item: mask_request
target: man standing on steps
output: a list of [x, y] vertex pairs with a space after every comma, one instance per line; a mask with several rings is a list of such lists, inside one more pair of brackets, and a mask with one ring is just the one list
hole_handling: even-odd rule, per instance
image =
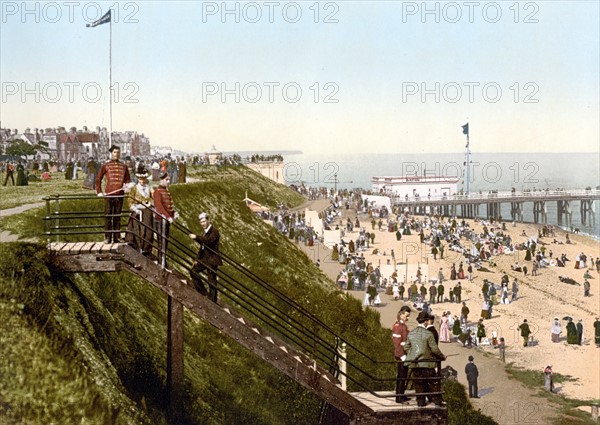
[[174, 222], [178, 217], [178, 213], [174, 210], [174, 206], [172, 198], [168, 188], [170, 181], [170, 176], [165, 172], [160, 175], [160, 185], [154, 190], [153, 195], [154, 206], [156, 211], [154, 218], [154, 225], [157, 236], [158, 250], [158, 264], [164, 268], [168, 268], [166, 257], [170, 228], [170, 224]]
[[[422, 407], [426, 405], [426, 395], [421, 395], [424, 393], [436, 393], [441, 391], [441, 383], [436, 374], [437, 360], [445, 360], [446, 356], [442, 353], [435, 342], [434, 335], [425, 328], [430, 317], [428, 313], [420, 312], [417, 318], [418, 326], [408, 334], [407, 340], [404, 347], [406, 354], [405, 365], [411, 369], [414, 380], [414, 384], [418, 406]], [[432, 394], [430, 397], [434, 403], [439, 406], [443, 406], [441, 394]]]
[[468, 386], [469, 398], [479, 398], [478, 393], [478, 386], [477, 382], [478, 378], [478, 369], [474, 362], [474, 358], [471, 354], [468, 358], [469, 362], [465, 367], [465, 373], [467, 378]]
[[396, 399], [396, 403], [405, 403], [410, 399], [404, 395], [406, 385], [406, 380], [408, 373], [408, 368], [404, 365], [404, 361], [406, 358], [404, 348], [409, 332], [408, 327], [406, 323], [412, 310], [406, 305], [401, 307], [397, 315], [397, 320], [394, 324], [392, 329], [393, 333], [394, 355], [397, 362]]
[[[124, 163], [120, 162], [120, 146], [112, 145], [109, 150], [111, 154], [111, 159], [102, 165], [96, 177], [95, 186], [96, 192], [99, 197], [105, 196], [105, 243], [120, 243], [121, 215], [123, 203], [124, 186], [130, 184], [131, 180], [128, 168]], [[106, 184], [103, 193], [102, 188], [102, 180], [106, 175]]]
[[222, 265], [222, 261], [219, 255], [219, 245], [220, 235], [218, 231], [210, 222], [209, 216], [204, 212], [199, 215], [200, 223], [205, 232], [201, 235], [189, 234], [189, 237], [199, 243], [200, 245], [196, 258], [192, 268], [192, 279], [195, 287], [201, 294], [206, 295], [207, 291], [199, 276], [202, 271], [205, 271], [208, 277], [209, 291], [209, 297], [213, 302], [217, 303], [217, 268]]

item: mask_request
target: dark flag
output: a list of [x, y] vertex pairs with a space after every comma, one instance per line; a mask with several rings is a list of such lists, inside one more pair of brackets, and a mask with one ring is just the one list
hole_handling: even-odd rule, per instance
[[462, 126], [463, 131], [463, 135], [464, 134], [468, 136], [469, 134], [469, 125], [467, 122], [466, 124]]
[[107, 23], [111, 22], [111, 10], [109, 9], [101, 18], [95, 21], [90, 24], [86, 24], [86, 27], [94, 27]]

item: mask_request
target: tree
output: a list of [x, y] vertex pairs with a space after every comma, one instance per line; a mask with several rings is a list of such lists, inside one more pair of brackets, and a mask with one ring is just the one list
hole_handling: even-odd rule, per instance
[[10, 146], [6, 150], [7, 155], [19, 156], [23, 157], [34, 156], [40, 151], [46, 153], [48, 144], [45, 142], [38, 142], [40, 144], [32, 145], [23, 140], [18, 140], [12, 142]]
[[22, 140], [18, 140], [12, 142], [10, 146], [5, 150], [8, 155], [18, 156], [23, 157], [21, 156], [35, 155], [36, 151], [34, 147], [28, 143]]

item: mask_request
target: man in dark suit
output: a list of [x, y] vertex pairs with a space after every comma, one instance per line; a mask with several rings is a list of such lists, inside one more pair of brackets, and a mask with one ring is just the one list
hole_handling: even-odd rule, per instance
[[439, 336], [438, 332], [434, 326], [435, 316], [428, 314], [428, 319], [426, 323], [426, 329], [431, 332], [434, 336], [434, 339], [437, 345], [439, 342]]
[[478, 387], [477, 383], [478, 375], [478, 368], [474, 363], [474, 359], [473, 355], [468, 357], [469, 362], [465, 368], [465, 373], [467, 378], [468, 384], [469, 398], [479, 398], [478, 393]]
[[191, 271], [192, 273], [192, 278], [195, 288], [202, 294], [207, 294], [206, 289], [200, 278], [200, 272], [205, 271], [208, 277], [209, 291], [209, 298], [216, 303], [217, 301], [217, 269], [222, 263], [219, 253], [219, 245], [220, 235], [218, 231], [210, 222], [209, 216], [204, 212], [199, 215], [200, 223], [205, 232], [201, 235], [189, 234], [190, 238], [201, 244]]
[[[417, 400], [417, 405], [421, 407], [426, 405], [426, 393], [439, 393], [441, 390], [441, 382], [436, 376], [436, 372], [437, 360], [445, 360], [445, 356], [439, 349], [431, 332], [426, 329], [426, 323], [430, 317], [428, 313], [420, 312], [417, 318], [418, 326], [408, 334], [407, 340], [404, 347], [406, 354], [405, 365], [411, 369]], [[431, 394], [430, 396], [434, 403], [439, 406], [443, 405], [441, 394]]]

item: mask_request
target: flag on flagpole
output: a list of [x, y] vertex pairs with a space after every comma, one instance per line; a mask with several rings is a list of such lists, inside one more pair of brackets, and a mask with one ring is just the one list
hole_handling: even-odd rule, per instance
[[94, 27], [107, 23], [111, 22], [111, 10], [109, 9], [101, 18], [91, 23], [87, 24], [86, 23], [86, 27]]
[[462, 126], [463, 131], [463, 135], [464, 134], [468, 136], [469, 134], [469, 125], [467, 122], [466, 124]]

